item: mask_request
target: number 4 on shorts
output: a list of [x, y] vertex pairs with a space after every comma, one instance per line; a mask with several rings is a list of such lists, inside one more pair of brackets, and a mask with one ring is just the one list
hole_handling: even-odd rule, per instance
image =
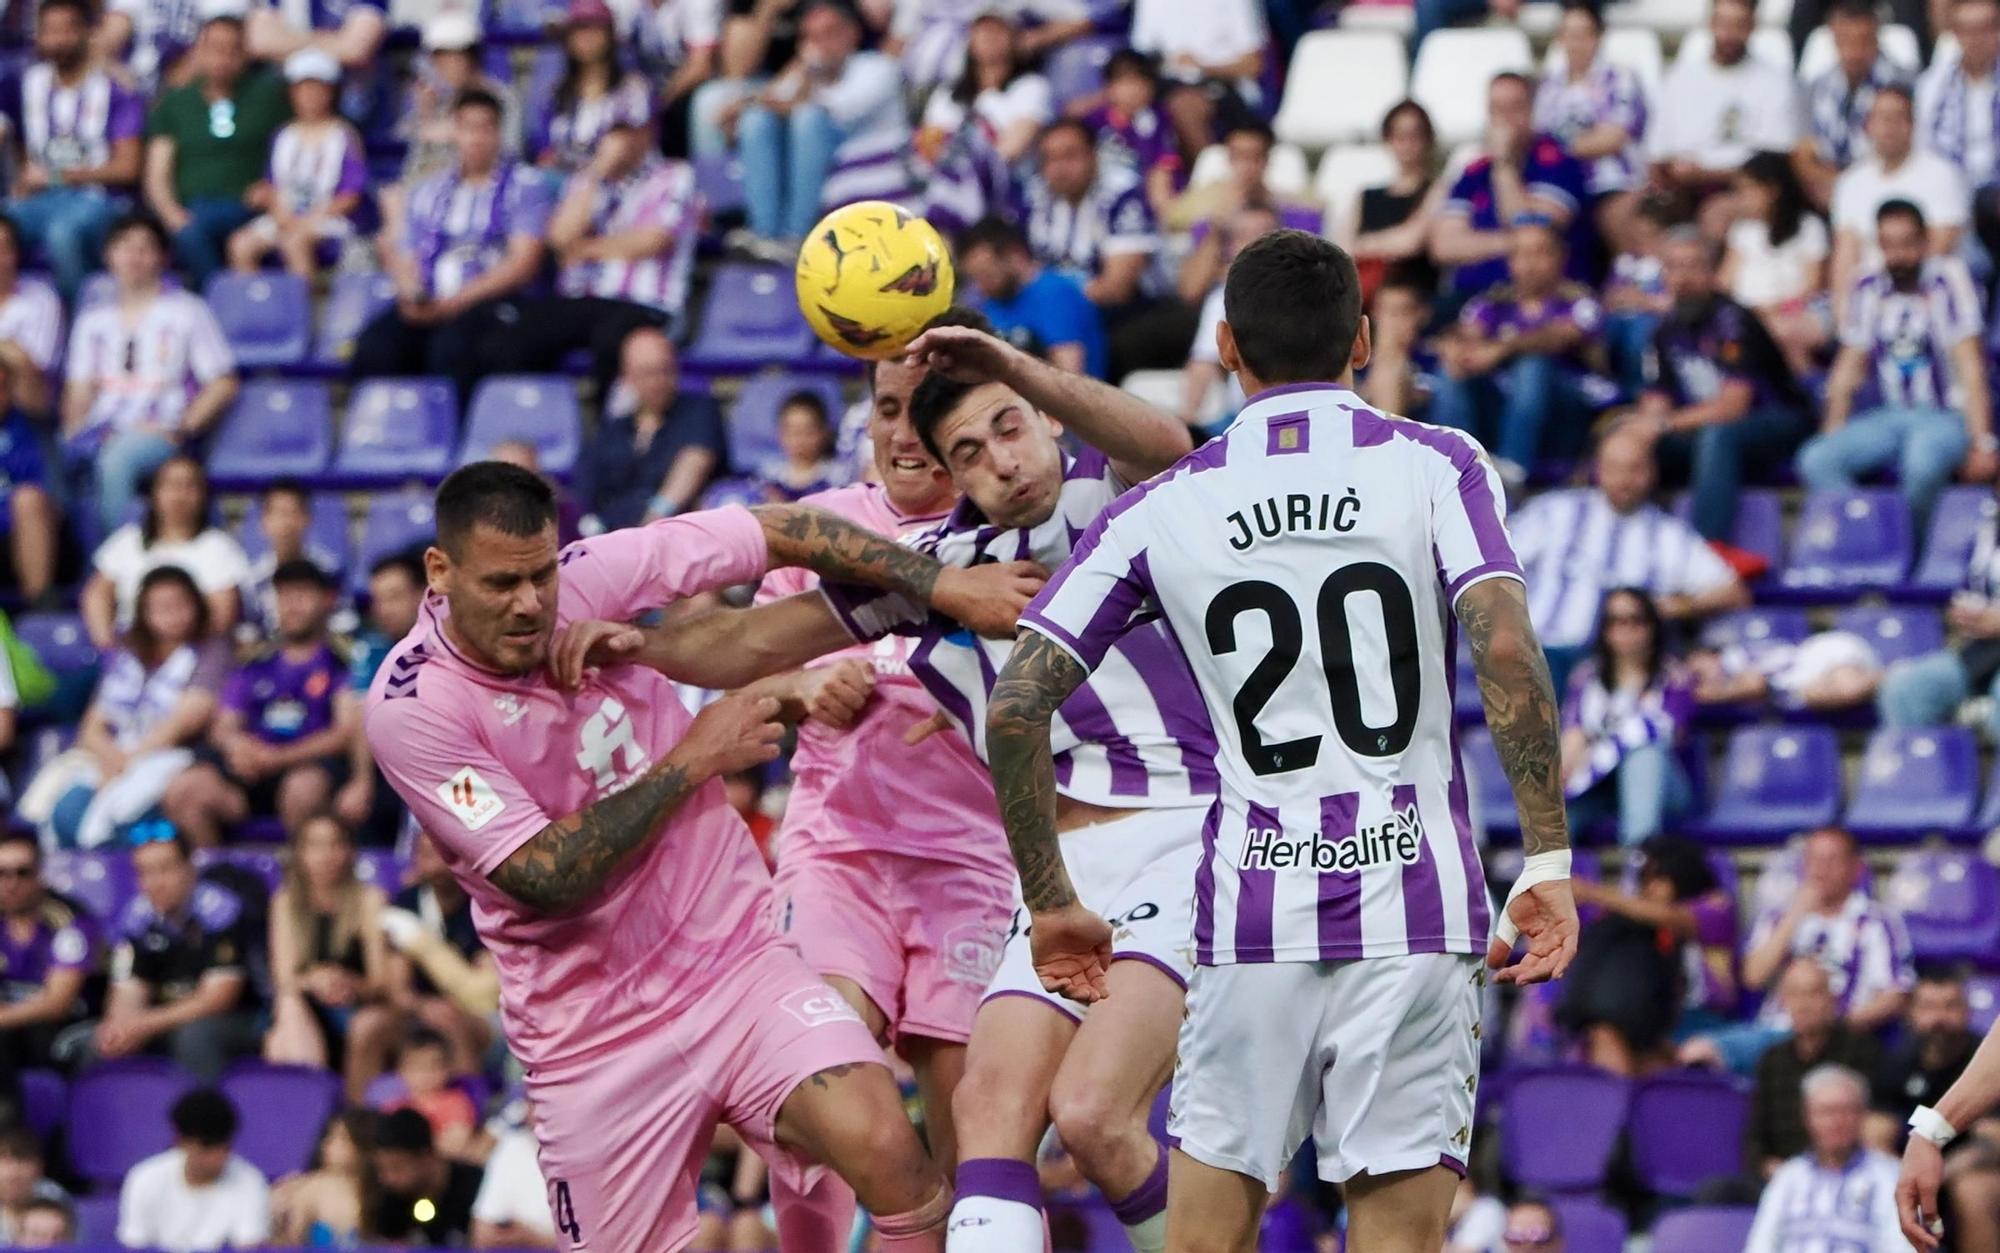
[[569, 1184], [563, 1180], [554, 1180], [551, 1184], [553, 1194], [552, 1209], [557, 1229], [568, 1241], [573, 1246], [581, 1243], [582, 1233], [576, 1217]]

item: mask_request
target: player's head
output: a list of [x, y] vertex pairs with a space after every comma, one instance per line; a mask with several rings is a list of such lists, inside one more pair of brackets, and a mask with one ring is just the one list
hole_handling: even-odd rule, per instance
[[1342, 249], [1326, 240], [1299, 230], [1280, 229], [1251, 242], [1232, 260], [1224, 284], [1224, 320], [1217, 326], [1216, 339], [1221, 365], [1237, 374], [1246, 391], [1255, 392], [1280, 384], [1347, 381], [1353, 369], [1366, 364], [1370, 339], [1360, 303], [1360, 283], [1353, 260]]
[[1562, 279], [1567, 252], [1566, 243], [1560, 230], [1548, 218], [1530, 215], [1517, 220], [1510, 229], [1508, 243], [1508, 269], [1513, 285], [1524, 294], [1538, 296], [1551, 292]]
[[916, 433], [933, 457], [947, 469], [955, 486], [996, 525], [1007, 528], [1036, 526], [1053, 515], [1064, 475], [1058, 425], [1003, 383], [967, 384], [933, 373], [915, 390], [910, 407]]
[[19, 828], [11, 828], [0, 834], [0, 914], [16, 914], [32, 908], [41, 896], [41, 852], [39, 843], [32, 832]]
[[1912, 90], [1897, 82], [1878, 88], [1869, 108], [1864, 131], [1878, 158], [1888, 164], [1898, 164], [1908, 156], [1912, 148], [1915, 133], [1914, 98]]
[[161, 916], [178, 914], [192, 898], [197, 883], [191, 847], [186, 838], [169, 822], [163, 819], [149, 819], [133, 825], [127, 838], [132, 847], [132, 860], [140, 892]]
[[371, 570], [368, 583], [369, 617], [371, 624], [390, 640], [398, 640], [414, 627], [421, 608], [426, 581], [423, 563], [414, 553], [395, 553], [377, 561]]
[[370, 1170], [382, 1191], [398, 1197], [407, 1197], [422, 1193], [442, 1176], [431, 1126], [421, 1112], [405, 1106], [385, 1115], [376, 1124], [374, 1145], [369, 1155]]
[[[945, 511], [958, 493], [949, 474], [916, 431], [910, 411], [912, 397], [929, 372], [926, 367], [902, 357], [871, 363], [869, 370], [871, 408], [868, 434], [876, 475], [894, 506], [908, 516], [924, 516]], [[993, 326], [984, 314], [965, 305], [953, 305], [927, 323], [926, 329], [958, 325], [992, 334]]]
[[1956, 969], [1933, 966], [1919, 967], [1906, 1018], [1908, 1029], [1917, 1038], [1963, 1035], [1970, 1028], [1970, 1008], [1963, 974]]
[[484, 88], [474, 87], [459, 93], [452, 107], [452, 138], [460, 167], [468, 173], [483, 174], [494, 166], [501, 152], [503, 108], [498, 98]]
[[1882, 253], [1884, 269], [1899, 290], [1913, 290], [1918, 282], [1929, 248], [1925, 218], [1920, 207], [1908, 199], [1894, 198], [1880, 206], [1876, 215], [1878, 243]]
[[1563, 1253], [1564, 1245], [1559, 1216], [1550, 1204], [1535, 1197], [1523, 1197], [1508, 1208], [1501, 1244], [1507, 1253]]
[[437, 542], [426, 550], [424, 560], [430, 589], [448, 600], [450, 613], [446, 629], [475, 662], [504, 674], [523, 675], [540, 667], [546, 659], [555, 623], [558, 586], [558, 544], [554, 492], [541, 476], [508, 464], [486, 461], [465, 466], [449, 476], [439, 489], [436, 502]]
[[1824, 1063], [1807, 1072], [1801, 1082], [1806, 1130], [1814, 1152], [1830, 1161], [1844, 1161], [1859, 1145], [1869, 1091], [1867, 1081], [1854, 1069], [1835, 1063]]
[[170, 1109], [170, 1118], [177, 1146], [186, 1156], [186, 1170], [189, 1182], [199, 1186], [212, 1183], [220, 1178], [227, 1165], [238, 1126], [237, 1111], [227, 1096], [212, 1088], [198, 1088], [182, 1096]]

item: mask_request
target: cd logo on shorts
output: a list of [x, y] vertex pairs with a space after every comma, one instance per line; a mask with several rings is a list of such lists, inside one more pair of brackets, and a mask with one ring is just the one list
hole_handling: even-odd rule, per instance
[[994, 930], [976, 923], [966, 923], [950, 929], [942, 939], [948, 977], [955, 982], [983, 989], [989, 983], [1001, 960], [1001, 946]]
[[779, 1004], [790, 1014], [807, 1027], [816, 1027], [838, 1021], [860, 1022], [860, 1017], [844, 998], [825, 985], [802, 987], [780, 998]]

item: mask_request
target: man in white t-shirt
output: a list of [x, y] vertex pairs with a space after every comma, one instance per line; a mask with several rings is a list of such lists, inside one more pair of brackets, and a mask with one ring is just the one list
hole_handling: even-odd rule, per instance
[[554, 1225], [547, 1199], [547, 1188], [537, 1159], [537, 1142], [531, 1127], [511, 1128], [499, 1134], [485, 1165], [485, 1174], [473, 1205], [471, 1241], [474, 1248], [556, 1248]]
[[1931, 255], [1942, 256], [1955, 252], [1970, 216], [1971, 198], [1964, 178], [1948, 159], [1916, 146], [1914, 100], [1910, 91], [1899, 84], [1879, 88], [1871, 105], [1866, 130], [1874, 155], [1851, 166], [1835, 183], [1831, 219], [1835, 234], [1831, 286], [1837, 309], [1844, 313], [1847, 299], [1860, 277], [1882, 266], [1882, 254], [1876, 238], [1877, 214], [1882, 205], [1892, 200], [1906, 200], [1918, 206], [1927, 224]]
[[1685, 53], [1677, 59], [1662, 87], [1656, 120], [1647, 133], [1657, 176], [1670, 186], [1700, 198], [1726, 186], [1749, 156], [1761, 151], [1791, 152], [1800, 135], [1797, 84], [1787, 69], [1753, 57], [1748, 46], [1755, 22], [1755, 7], [1746, 0], [1714, 0], [1710, 17], [1712, 48], [1707, 57]]
[[225, 1248], [248, 1248], [262, 1245], [270, 1236], [271, 1218], [267, 1183], [255, 1167], [230, 1151], [239, 1124], [235, 1107], [219, 1091], [203, 1088], [188, 1093], [177, 1101], [170, 1112], [176, 1146], [146, 1159], [130, 1169], [120, 1191], [117, 1242], [129, 1248], [159, 1248], [171, 1253], [204, 1253]]
[[[1162, 77], [1171, 84], [1191, 86], [1214, 83], [1234, 91], [1243, 103], [1253, 107], [1262, 102], [1260, 82], [1268, 40], [1261, 5], [1254, 0], [1137, 0], [1133, 7], [1132, 47], [1159, 60]], [[1178, 110], [1178, 105], [1170, 88], [1168, 101]]]

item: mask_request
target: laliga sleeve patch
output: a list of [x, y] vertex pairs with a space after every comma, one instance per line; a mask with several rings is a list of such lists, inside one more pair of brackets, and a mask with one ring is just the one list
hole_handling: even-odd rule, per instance
[[435, 791], [443, 802], [460, 820], [468, 830], [478, 831], [504, 811], [504, 803], [478, 772], [471, 767], [463, 767]]

